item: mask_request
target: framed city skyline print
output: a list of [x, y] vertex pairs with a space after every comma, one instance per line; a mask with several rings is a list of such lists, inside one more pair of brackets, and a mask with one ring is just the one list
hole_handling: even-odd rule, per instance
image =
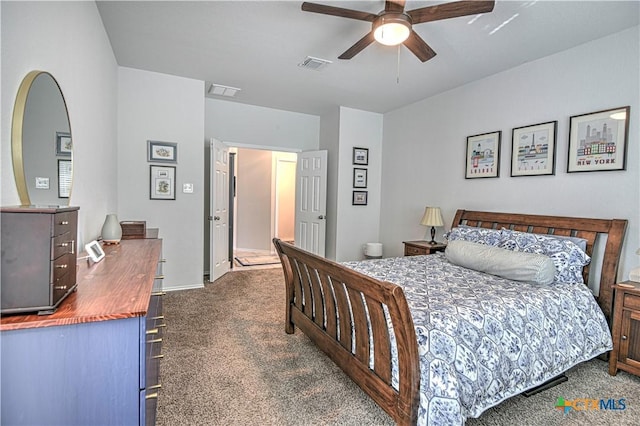
[[617, 108], [589, 113], [570, 117], [569, 145], [567, 171], [568, 173], [577, 172], [626, 170], [626, 157], [630, 111], [630, 106]]
[[465, 179], [482, 178], [499, 177], [499, 168], [501, 135], [501, 131], [496, 131], [467, 137], [466, 156], [466, 166]]
[[511, 173], [511, 177], [520, 176], [555, 175], [555, 161], [556, 143], [557, 121], [542, 123], [512, 129], [512, 150]]

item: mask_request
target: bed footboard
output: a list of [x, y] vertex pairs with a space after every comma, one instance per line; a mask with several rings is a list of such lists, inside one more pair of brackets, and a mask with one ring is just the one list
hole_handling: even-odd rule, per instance
[[[416, 424], [419, 398], [420, 372], [417, 343], [413, 322], [403, 291], [399, 286], [363, 275], [344, 266], [295, 247], [274, 238], [273, 243], [282, 262], [286, 287], [286, 304], [285, 331], [290, 334], [298, 327], [383, 409], [399, 424]], [[398, 386], [397, 391], [392, 384], [392, 335], [395, 336], [395, 346], [397, 350]], [[392, 323], [390, 329], [387, 319]]]

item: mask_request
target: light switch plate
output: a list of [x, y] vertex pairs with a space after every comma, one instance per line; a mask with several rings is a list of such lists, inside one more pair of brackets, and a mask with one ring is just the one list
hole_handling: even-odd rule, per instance
[[38, 189], [49, 189], [49, 178], [43, 177], [36, 177], [35, 180], [35, 188]]
[[194, 189], [194, 187], [192, 183], [184, 183], [183, 186], [183, 193], [193, 193]]

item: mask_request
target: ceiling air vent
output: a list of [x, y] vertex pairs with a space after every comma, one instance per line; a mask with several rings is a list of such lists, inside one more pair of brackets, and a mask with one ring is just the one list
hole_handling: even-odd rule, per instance
[[237, 93], [243, 89], [228, 86], [220, 85], [221, 84], [212, 83], [208, 91], [209, 94], [219, 96], [234, 97]]
[[332, 63], [332, 61], [327, 60], [309, 56], [307, 56], [305, 60], [298, 64], [300, 67], [313, 70], [318, 71], [326, 67], [327, 65]]

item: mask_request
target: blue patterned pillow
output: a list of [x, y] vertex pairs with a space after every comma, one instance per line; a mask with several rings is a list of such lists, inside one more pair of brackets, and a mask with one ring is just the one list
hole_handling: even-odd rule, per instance
[[590, 262], [590, 257], [576, 244], [566, 239], [560, 239], [543, 235], [502, 229], [502, 240], [499, 245], [499, 247], [514, 251], [520, 251], [530, 253], [536, 253], [548, 256], [553, 260], [556, 271], [555, 280], [559, 282], [574, 282], [583, 283], [582, 268]]
[[466, 226], [463, 225], [452, 229], [444, 236], [448, 241], [461, 240], [468, 241], [491, 246], [497, 246], [501, 241], [502, 230], [500, 230]]

